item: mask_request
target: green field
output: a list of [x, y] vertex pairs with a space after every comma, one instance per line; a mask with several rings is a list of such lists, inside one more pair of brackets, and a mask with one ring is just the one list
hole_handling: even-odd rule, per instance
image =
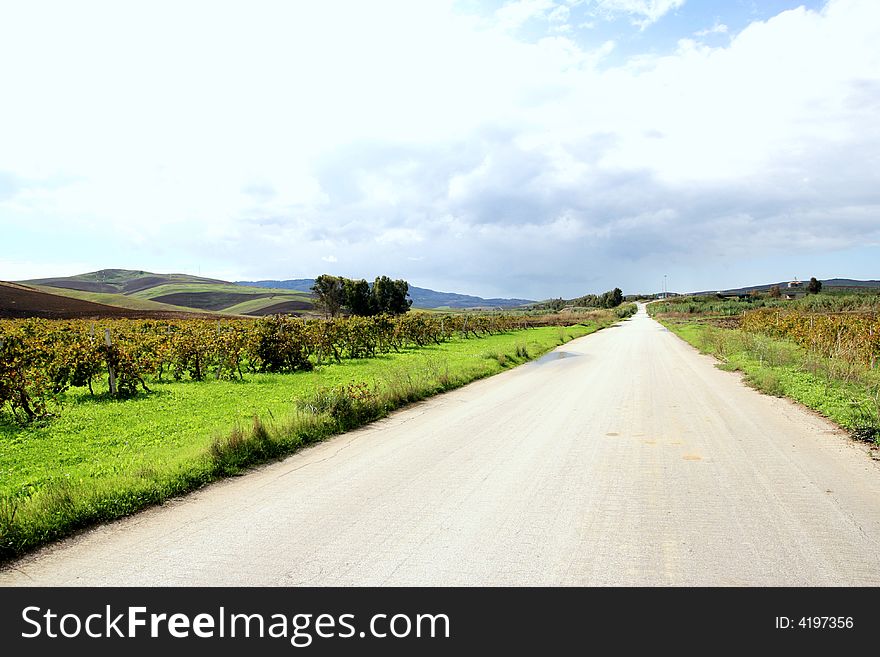
[[100, 394], [94, 399], [80, 389], [63, 394], [63, 412], [44, 423], [23, 426], [6, 419], [0, 420], [0, 440], [4, 447], [0, 456], [0, 558], [7, 558], [92, 523], [115, 518], [192, 489], [254, 463], [287, 454], [304, 445], [377, 418], [402, 405], [495, 373], [537, 356], [566, 341], [591, 333], [612, 322], [610, 318], [600, 324], [537, 328], [469, 340], [455, 339], [447, 343], [366, 359], [349, 360], [297, 374], [250, 374], [242, 381], [151, 383], [152, 393], [127, 400], [116, 400]]
[[252, 287], [218, 283], [168, 283], [131, 293], [128, 297], [143, 300], [155, 300], [176, 307], [197, 308], [202, 307], [206, 310], [231, 314], [254, 313], [279, 303], [290, 302], [300, 302], [308, 304], [308, 308], [303, 308], [298, 312], [313, 310], [313, 300], [308, 294], [297, 291]]
[[[232, 314], [241, 314], [252, 313], [277, 304], [289, 301], [302, 301], [312, 303], [312, 300], [306, 295], [293, 296], [290, 294], [274, 294], [269, 297], [263, 297], [245, 301], [225, 308], [222, 312]], [[242, 288], [247, 290], [252, 288]]]

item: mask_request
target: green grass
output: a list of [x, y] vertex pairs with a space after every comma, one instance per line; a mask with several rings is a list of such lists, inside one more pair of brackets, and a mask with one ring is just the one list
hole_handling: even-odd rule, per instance
[[855, 438], [880, 444], [880, 372], [836, 359], [820, 357], [791, 342], [735, 329], [718, 328], [708, 324], [689, 321], [678, 321], [660, 318], [662, 323], [680, 337], [704, 353], [709, 353], [722, 361], [720, 368], [731, 371], [741, 371], [746, 382], [766, 394], [791, 398], [817, 411], [851, 432]]
[[400, 406], [502, 371], [535, 357], [571, 339], [592, 333], [605, 325], [595, 323], [564, 328], [546, 327], [448, 343], [378, 357], [320, 366], [310, 373], [249, 375], [241, 382], [226, 381], [151, 383], [152, 394], [119, 402], [101, 394], [97, 399], [78, 389], [65, 394], [60, 414], [42, 425], [19, 426], [7, 418], [0, 422], [0, 557], [7, 559], [87, 525], [125, 515], [240, 470], [245, 466], [289, 453], [302, 446], [379, 417]]

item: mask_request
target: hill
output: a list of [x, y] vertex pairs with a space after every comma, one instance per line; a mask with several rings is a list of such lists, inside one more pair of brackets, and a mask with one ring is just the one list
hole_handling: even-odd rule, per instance
[[[413, 301], [413, 308], [430, 309], [445, 308], [456, 309], [479, 308], [513, 308], [532, 303], [533, 301], [522, 299], [494, 298], [485, 298], [469, 295], [437, 291], [410, 285], [409, 290], [409, 296]], [[294, 279], [284, 280], [241, 281], [235, 284], [254, 287], [267, 287], [279, 289], [285, 289], [309, 292], [314, 283], [314, 279]]]
[[[875, 289], [880, 291], [880, 280], [861, 280], [841, 278], [821, 279], [823, 291], [833, 292], [834, 291], [862, 291]], [[693, 294], [702, 295], [719, 293], [728, 295], [743, 294], [747, 294], [752, 291], [767, 292], [772, 286], [778, 286], [781, 290], [785, 290], [789, 284], [789, 280], [780, 282], [755, 285], [723, 290], [713, 290], [690, 293]], [[802, 285], [806, 287], [806, 281], [802, 281]]]
[[164, 284], [175, 283], [197, 284], [214, 283], [226, 283], [222, 281], [183, 274], [157, 274], [140, 270], [110, 269], [105, 269], [74, 276], [26, 280], [20, 282], [24, 284], [34, 284], [57, 288], [73, 289], [86, 292], [130, 294]]
[[184, 308], [186, 312], [260, 316], [277, 313], [309, 314], [314, 307], [309, 294], [291, 290], [241, 286], [227, 281], [184, 274], [159, 274], [141, 270], [106, 269], [74, 276], [36, 279], [19, 282], [35, 290], [113, 307], [160, 312], [179, 312]]
[[201, 315], [176, 309], [167, 310], [163, 307], [147, 309], [129, 308], [99, 303], [66, 295], [52, 293], [34, 287], [4, 282], [0, 282], [0, 317], [9, 319], [33, 317], [52, 319], [71, 319], [112, 317], [142, 319], [160, 319], [189, 318]]
[[[17, 282], [16, 293], [6, 291], [0, 302], [0, 309], [8, 316], [78, 317], [83, 316], [170, 316], [182, 313], [199, 314], [260, 316], [279, 313], [302, 315], [316, 314], [310, 289], [315, 279], [267, 280], [251, 282], [232, 282], [179, 273], [161, 274], [142, 270], [104, 269], [73, 276], [33, 279]], [[484, 298], [411, 286], [410, 293], [415, 309], [515, 308], [532, 302], [524, 299]]]

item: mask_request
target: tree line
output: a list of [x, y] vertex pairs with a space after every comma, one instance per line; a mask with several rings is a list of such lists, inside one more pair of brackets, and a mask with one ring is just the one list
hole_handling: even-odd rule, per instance
[[383, 314], [401, 315], [409, 311], [413, 301], [407, 298], [409, 287], [408, 282], [401, 279], [393, 280], [387, 276], [378, 276], [371, 285], [364, 279], [352, 279], [326, 274], [317, 277], [311, 289], [315, 296], [315, 305], [331, 318], [344, 314], [359, 316], [371, 316]]
[[621, 288], [615, 288], [599, 295], [589, 294], [570, 300], [566, 300], [562, 298], [551, 299], [535, 306], [536, 309], [557, 310], [561, 310], [566, 307], [595, 308], [604, 308], [609, 309], [618, 307], [624, 300], [623, 294]]

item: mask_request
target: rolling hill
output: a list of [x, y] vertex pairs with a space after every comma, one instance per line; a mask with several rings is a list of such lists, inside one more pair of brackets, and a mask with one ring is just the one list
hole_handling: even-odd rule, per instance
[[[315, 279], [275, 280], [236, 283], [186, 274], [160, 274], [141, 270], [106, 269], [67, 277], [33, 279], [5, 285], [0, 296], [0, 316], [14, 317], [29, 316], [61, 317], [106, 316], [146, 317], [175, 316], [185, 313], [189, 316], [261, 316], [279, 313], [317, 315], [310, 289]], [[533, 302], [522, 299], [484, 298], [411, 286], [410, 293], [414, 308], [425, 309], [456, 310], [476, 308], [512, 308]]]
[[93, 301], [66, 294], [54, 294], [47, 288], [0, 282], [0, 318], [23, 318], [34, 317], [50, 319], [72, 319], [113, 317], [139, 319], [167, 319], [205, 316], [179, 308], [156, 303], [152, 306], [126, 307]]
[[69, 277], [34, 279], [18, 283], [44, 293], [107, 306], [140, 311], [205, 313], [261, 316], [281, 312], [297, 314], [310, 314], [314, 307], [309, 294], [291, 290], [241, 286], [226, 281], [183, 274], [158, 274], [141, 270], [107, 269]]
[[88, 292], [130, 294], [165, 284], [174, 283], [194, 284], [211, 283], [225, 283], [225, 281], [205, 278], [183, 274], [159, 274], [138, 270], [112, 269], [105, 269], [74, 276], [26, 280], [19, 283], [41, 285], [55, 288], [70, 289]]
[[[413, 299], [413, 308], [431, 309], [504, 308], [513, 308], [532, 303], [533, 301], [523, 299], [493, 298], [485, 298], [469, 295], [436, 291], [411, 285], [409, 289], [409, 296]], [[284, 280], [241, 281], [235, 284], [245, 286], [293, 290], [308, 292], [313, 284], [315, 279], [294, 279]]]

